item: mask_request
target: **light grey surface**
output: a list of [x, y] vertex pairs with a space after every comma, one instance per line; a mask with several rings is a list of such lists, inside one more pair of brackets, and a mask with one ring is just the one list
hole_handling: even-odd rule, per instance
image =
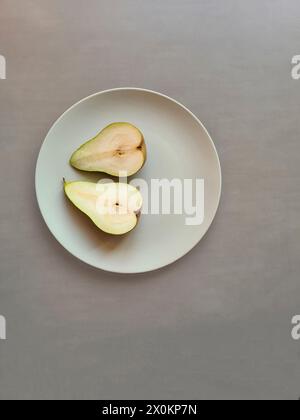
[[[300, 83], [291, 79], [291, 57], [299, 53], [300, 25], [300, 4], [298, 0], [223, 0], [183, 0], [32, 1], [0, 0], [0, 51], [7, 59], [7, 80], [0, 80], [1, 163], [0, 168], [0, 313], [7, 317], [7, 341], [0, 341], [0, 398], [244, 398], [297, 399], [300, 394], [300, 343], [291, 340], [291, 316], [300, 312], [300, 220], [300, 170], [299, 115]], [[163, 270], [136, 276], [113, 275], [93, 269], [73, 258], [57, 243], [45, 226], [37, 207], [34, 190], [34, 168], [41, 142], [52, 123], [69, 105], [89, 94], [108, 88], [129, 85], [158, 90], [184, 103], [205, 123], [213, 138], [220, 154], [224, 180], [221, 204], [216, 220], [205, 239], [182, 260]]]

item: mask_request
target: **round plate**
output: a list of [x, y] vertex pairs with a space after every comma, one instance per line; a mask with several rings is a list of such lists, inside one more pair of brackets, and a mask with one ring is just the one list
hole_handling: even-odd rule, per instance
[[[119, 88], [98, 93], [84, 99], [73, 106], [60, 117], [50, 130], [40, 150], [36, 168], [36, 193], [40, 209], [45, 221], [55, 238], [72, 254], [81, 260], [95, 267], [117, 273], [136, 273], [154, 270], [170, 264], [183, 256], [199, 242], [211, 225], [218, 207], [221, 191], [221, 168], [215, 147], [207, 131], [200, 121], [185, 107], [169, 97], [152, 91], [135, 88]], [[98, 230], [87, 217], [72, 205], [64, 196], [62, 180], [89, 180], [95, 182], [102, 177], [101, 174], [77, 171], [69, 165], [69, 157], [81, 144], [95, 136], [106, 125], [118, 121], [127, 121], [135, 125], [143, 132], [147, 147], [148, 156], [145, 167], [130, 179], [141, 178], [150, 183], [152, 179], [204, 179], [205, 191], [204, 222], [200, 225], [190, 226], [185, 223], [186, 215], [142, 215], [137, 227], [127, 235], [119, 236], [110, 236]]]

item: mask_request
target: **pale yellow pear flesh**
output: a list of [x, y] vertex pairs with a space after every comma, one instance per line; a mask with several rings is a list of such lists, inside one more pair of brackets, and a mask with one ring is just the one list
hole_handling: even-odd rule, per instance
[[66, 195], [75, 206], [89, 217], [98, 228], [107, 233], [114, 235], [121, 235], [127, 233], [133, 229], [137, 224], [142, 205], [142, 197], [139, 191], [134, 187], [128, 184], [111, 182], [107, 183], [96, 183], [81, 181], [68, 182], [64, 181], [64, 190]]
[[143, 136], [139, 129], [129, 123], [123, 122], [113, 123], [104, 128], [97, 136], [84, 144], [72, 154], [70, 161], [72, 166], [80, 170], [98, 172], [103, 172], [113, 176], [131, 176], [141, 169], [145, 162], [146, 158], [146, 148]]

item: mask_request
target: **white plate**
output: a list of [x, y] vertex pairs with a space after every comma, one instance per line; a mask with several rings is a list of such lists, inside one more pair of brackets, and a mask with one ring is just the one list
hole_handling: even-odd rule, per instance
[[[183, 256], [199, 242], [206, 232], [214, 219], [219, 203], [221, 191], [221, 168], [215, 147], [207, 131], [198, 119], [185, 107], [167, 96], [148, 90], [133, 88], [119, 88], [98, 93], [82, 100], [73, 106], [60, 117], [50, 130], [40, 150], [36, 168], [36, 193], [41, 212], [48, 227], [57, 240], [72, 254], [81, 260], [95, 267], [117, 273], [136, 273], [154, 270], [170, 264]], [[148, 152], [148, 159], [143, 169], [131, 178], [142, 178], [148, 181], [152, 179], [190, 179], [203, 178], [205, 183], [205, 213], [204, 222], [197, 226], [188, 226], [185, 222], [186, 215], [142, 215], [138, 225], [133, 231], [122, 237], [110, 236], [99, 231], [88, 218], [67, 201], [63, 193], [62, 179], [73, 180], [88, 180], [97, 181], [102, 175], [81, 172], [74, 169], [68, 164], [70, 156], [82, 143], [91, 138], [107, 125], [117, 121], [128, 121], [140, 128], [144, 135]]]

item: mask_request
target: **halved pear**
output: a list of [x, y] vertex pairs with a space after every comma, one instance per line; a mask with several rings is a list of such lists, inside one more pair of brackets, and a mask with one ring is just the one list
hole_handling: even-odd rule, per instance
[[89, 217], [99, 229], [107, 233], [115, 235], [121, 235], [130, 231], [136, 226], [142, 205], [142, 197], [140, 192], [134, 187], [128, 184], [111, 182], [107, 183], [96, 183], [80, 181], [68, 182], [64, 181], [64, 190], [66, 195], [75, 206]]
[[144, 165], [146, 158], [146, 148], [143, 136], [139, 129], [127, 122], [117, 122], [109, 125], [102, 130], [98, 135], [81, 146], [71, 157], [70, 162], [72, 166], [80, 170], [89, 171], [104, 172], [110, 175], [117, 176], [130, 176], [136, 173]]

